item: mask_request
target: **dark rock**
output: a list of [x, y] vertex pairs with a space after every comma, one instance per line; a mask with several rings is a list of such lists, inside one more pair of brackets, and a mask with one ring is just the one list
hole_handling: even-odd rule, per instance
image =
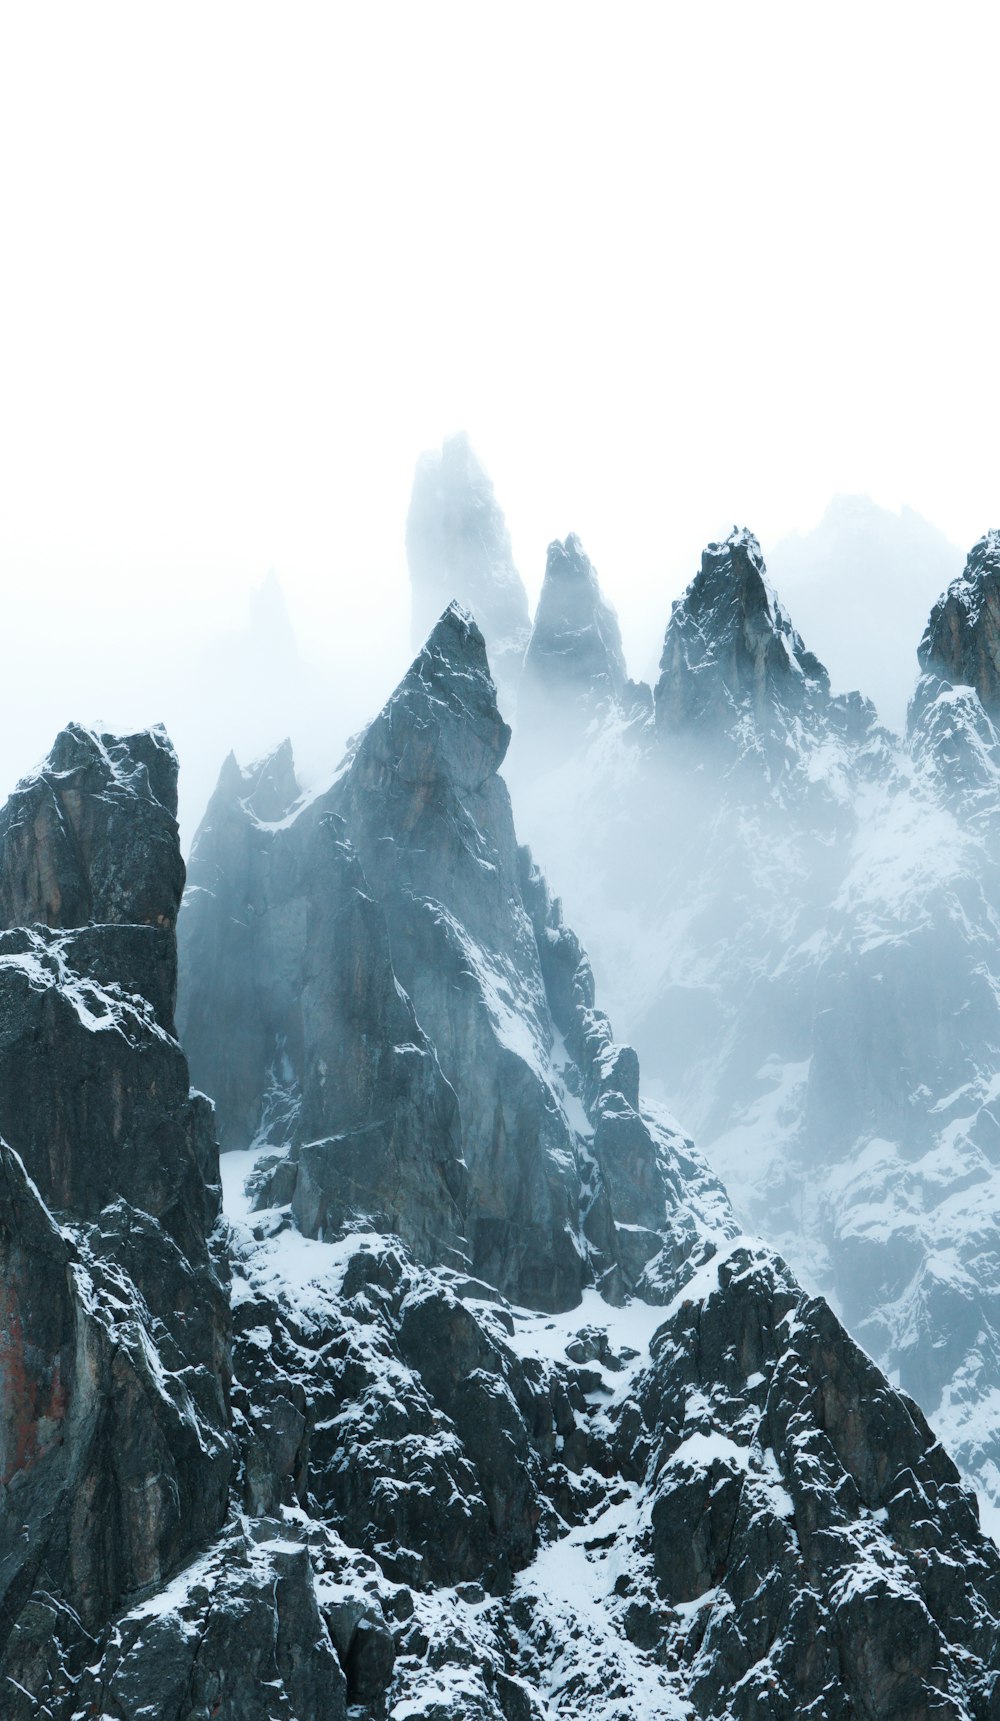
[[544, 580], [525, 657], [518, 709], [518, 735], [520, 748], [531, 752], [542, 744], [546, 761], [551, 762], [560, 752], [578, 744], [589, 723], [614, 711], [630, 718], [651, 716], [652, 698], [649, 688], [629, 681], [616, 613], [603, 595], [596, 574], [577, 537], [571, 534], [563, 543], [556, 541], [549, 546]]
[[973, 686], [984, 708], [992, 715], [1000, 711], [1000, 531], [991, 529], [971, 548], [964, 570], [934, 606], [917, 651], [921, 669], [955, 686]]

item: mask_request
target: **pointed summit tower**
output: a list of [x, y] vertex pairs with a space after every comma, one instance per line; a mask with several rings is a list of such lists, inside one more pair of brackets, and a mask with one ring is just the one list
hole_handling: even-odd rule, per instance
[[513, 559], [510, 536], [491, 481], [464, 431], [447, 438], [440, 450], [423, 454], [417, 462], [406, 528], [406, 544], [411, 583], [413, 648], [420, 646], [447, 604], [454, 598], [469, 608], [482, 630], [505, 708], [512, 708], [522, 660], [531, 629], [526, 593]]
[[748, 529], [735, 527], [724, 542], [709, 544], [702, 555], [701, 568], [682, 598], [675, 602], [667, 628], [655, 697], [657, 730], [662, 734], [708, 730], [731, 731], [742, 717], [750, 717], [758, 731], [771, 729], [780, 711], [798, 710], [804, 703], [829, 694], [829, 679], [823, 666], [805, 647], [770, 584], [758, 540]]
[[918, 657], [922, 670], [956, 686], [974, 686], [984, 708], [995, 717], [1000, 711], [1000, 529], [990, 529], [971, 549], [964, 570], [933, 607], [926, 629], [918, 647]]

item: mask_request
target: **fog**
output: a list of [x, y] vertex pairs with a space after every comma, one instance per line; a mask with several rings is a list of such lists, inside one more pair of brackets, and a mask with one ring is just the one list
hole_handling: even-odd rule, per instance
[[[649, 674], [671, 601], [692, 574], [703, 541], [744, 520], [770, 545], [815, 527], [832, 495], [865, 493], [893, 513], [908, 503], [963, 549], [996, 515], [998, 359], [994, 307], [992, 23], [974, 7], [950, 19], [945, 39], [930, 16], [897, 6], [805, 13], [798, 7], [628, 8], [612, 22], [604, 7], [549, 5], [261, 9], [7, 8], [0, 29], [0, 554], [8, 641], [0, 788], [33, 763], [68, 717], [126, 725], [164, 719], [181, 747], [185, 839], [227, 747], [254, 751], [292, 728], [306, 770], [322, 769], [390, 688], [408, 650], [403, 527], [414, 459], [466, 425], [498, 485], [529, 596], [537, 594], [548, 540], [578, 531], [619, 610], [632, 674]], [[251, 595], [274, 569], [286, 600], [302, 666], [268, 667], [248, 632]]]

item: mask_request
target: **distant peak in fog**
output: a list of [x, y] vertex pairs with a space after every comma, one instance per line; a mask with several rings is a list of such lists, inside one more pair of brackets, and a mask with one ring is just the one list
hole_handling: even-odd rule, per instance
[[501, 686], [515, 678], [531, 631], [527, 595], [514, 561], [509, 531], [490, 478], [465, 431], [448, 437], [439, 450], [427, 451], [417, 460], [406, 527], [406, 546], [411, 585], [413, 647], [419, 647], [448, 603], [454, 598], [471, 610], [489, 646], [492, 669]]
[[834, 687], [842, 691], [858, 689], [874, 700], [884, 721], [900, 730], [917, 674], [915, 652], [932, 606], [962, 568], [964, 555], [939, 529], [910, 506], [894, 513], [866, 495], [837, 495], [831, 501], [818, 524], [810, 532], [790, 534], [773, 545], [768, 558], [772, 579], [797, 625], [828, 668]]

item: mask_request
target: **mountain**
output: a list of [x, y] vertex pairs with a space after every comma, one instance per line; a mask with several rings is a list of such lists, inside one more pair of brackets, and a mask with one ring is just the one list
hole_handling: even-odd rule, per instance
[[514, 563], [510, 536], [490, 479], [464, 431], [446, 438], [440, 450], [424, 452], [417, 463], [406, 524], [406, 546], [411, 585], [413, 649], [420, 647], [444, 608], [454, 599], [473, 611], [486, 639], [505, 710], [513, 711], [524, 654], [530, 632], [529, 606], [523, 583]]
[[996, 1147], [998, 873], [997, 869], [996, 592], [1000, 562], [995, 532], [973, 547], [965, 571], [935, 605], [919, 646], [921, 673], [903, 738], [886, 731], [861, 695], [832, 695], [825, 670], [803, 644], [769, 581], [755, 539], [740, 530], [712, 547], [667, 624], [653, 726], [625, 731], [613, 720], [594, 727], [570, 758], [557, 749], [512, 785], [521, 820], [546, 866], [558, 873], [613, 1011], [637, 1046], [649, 1087], [693, 1126], [746, 1224], [765, 1233], [813, 1287], [830, 1296], [856, 1338], [922, 1403], [987, 1499], [1000, 1507], [1000, 1459], [994, 1411], [999, 1385]]
[[540, 741], [547, 761], [561, 748], [568, 751], [577, 745], [592, 724], [618, 713], [628, 720], [643, 720], [651, 710], [651, 689], [628, 678], [617, 615], [601, 589], [597, 574], [577, 537], [571, 534], [564, 542], [554, 541], [548, 548], [545, 575], [523, 663], [518, 710], [518, 739], [527, 753]]
[[[288, 745], [246, 770], [229, 758], [199, 833], [181, 913], [175, 758], [162, 730], [125, 737], [70, 728], [0, 816], [0, 1402], [0, 1678], [11, 1719], [314, 1721], [325, 1718], [510, 1721], [662, 1715], [685, 1721], [820, 1714], [842, 1721], [989, 1721], [1000, 1705], [1000, 1552], [980, 1530], [975, 1500], [914, 1402], [889, 1384], [821, 1299], [805, 1294], [782, 1259], [741, 1231], [717, 1178], [666, 1114], [642, 1100], [639, 1061], [597, 1006], [590, 961], [516, 831], [501, 768], [509, 741], [479, 628], [450, 603], [397, 689], [327, 784], [301, 793]], [[181, 1021], [196, 1077], [217, 1088], [217, 1111], [191, 1089], [173, 1024], [178, 937]]]
[[[368, 1556], [367, 1609], [336, 1616], [350, 1696], [373, 1714], [384, 1701], [415, 1716], [666, 1713], [680, 1716], [988, 1714], [999, 1557], [977, 1530], [974, 1505], [914, 1404], [891, 1389], [820, 1301], [804, 1296], [781, 1261], [740, 1233], [722, 1191], [688, 1141], [640, 1098], [638, 1062], [595, 1006], [591, 966], [515, 832], [500, 769], [508, 742], [478, 628], [452, 604], [389, 702], [324, 790], [296, 796], [286, 754], [244, 772], [227, 764], [196, 844], [181, 932], [186, 1034], [195, 1069], [224, 1074], [226, 1045], [258, 1048], [220, 1107], [220, 1126], [248, 1145], [224, 1156], [234, 1248], [237, 1400], [249, 1421], [262, 1398], [299, 1407], [281, 1440], [272, 1431], [255, 1451], [250, 1484], [273, 1507], [289, 1497]], [[345, 984], [357, 1002], [382, 997], [383, 925], [397, 989], [382, 1018], [362, 1008], [365, 1045], [377, 1072], [405, 1049], [445, 1107], [418, 1140], [380, 1122], [361, 1186], [350, 1082], [344, 1080]], [[391, 1206], [402, 1162], [413, 1178], [405, 1209], [440, 1214], [445, 1168], [460, 1165], [447, 1234], [420, 1225], [405, 1245]], [[316, 1182], [353, 1202], [315, 1218]], [[379, 922], [360, 960], [357, 898]], [[346, 931], [326, 941], [319, 931], [326, 905]]]

